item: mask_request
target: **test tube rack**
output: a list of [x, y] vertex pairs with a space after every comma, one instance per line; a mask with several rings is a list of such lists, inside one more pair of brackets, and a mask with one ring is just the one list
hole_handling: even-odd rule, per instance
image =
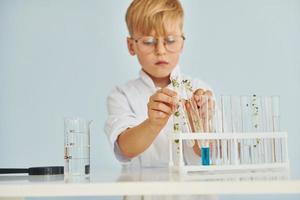
[[[283, 169], [289, 170], [289, 166], [287, 138], [287, 132], [265, 132], [231, 133], [173, 133], [168, 134], [169, 138], [169, 151], [170, 155], [169, 160], [169, 167], [176, 171], [183, 173], [205, 171], [218, 171], [235, 170], [239, 171], [244, 170], [257, 171], [261, 170], [276, 169], [280, 170]], [[202, 165], [200, 157], [199, 158], [199, 165], [190, 165], [185, 163], [184, 158], [184, 142], [189, 140], [208, 141], [217, 144], [217, 147], [209, 159], [214, 161], [207, 165]], [[245, 153], [241, 144], [251, 143], [251, 141], [261, 141], [258, 155], [259, 159], [255, 160], [251, 159], [245, 162], [244, 158], [251, 155], [251, 148], [245, 151], [249, 151], [247, 156], [243, 155]], [[176, 153], [173, 152], [174, 146], [175, 145], [177, 149]], [[280, 160], [278, 157], [280, 154]], [[216, 158], [212, 158], [213, 155]]]

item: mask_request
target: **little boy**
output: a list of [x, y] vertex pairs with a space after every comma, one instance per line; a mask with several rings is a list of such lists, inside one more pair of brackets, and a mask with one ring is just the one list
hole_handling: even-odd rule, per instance
[[[174, 91], [170, 89], [171, 78], [174, 77], [186, 78], [181, 73], [178, 65], [179, 59], [183, 49], [185, 38], [183, 32], [183, 10], [179, 0], [134, 0], [129, 7], [126, 14], [126, 21], [130, 36], [127, 39], [127, 43], [129, 52], [132, 56], [136, 55], [141, 66], [140, 77], [114, 89], [109, 96], [107, 101], [108, 105], [108, 118], [105, 125], [105, 130], [110, 142], [113, 146], [116, 157], [120, 162], [128, 166], [143, 167], [168, 167], [169, 156], [167, 132], [171, 132], [173, 127], [171, 116], [175, 109], [176, 99], [178, 94]], [[205, 104], [209, 104], [211, 108], [212, 103], [200, 101], [202, 95], [213, 96], [207, 85], [201, 81], [197, 80], [192, 80], [192, 85], [198, 89], [194, 91], [194, 99], [200, 108]], [[184, 148], [184, 154], [185, 162], [191, 164], [199, 163], [200, 150], [196, 142], [193, 148]]]
[[[186, 80], [185, 76], [181, 74], [178, 66], [179, 58], [183, 49], [185, 38], [183, 32], [183, 10], [179, 0], [134, 0], [129, 7], [126, 14], [126, 21], [130, 36], [127, 39], [127, 43], [129, 52], [132, 56], [136, 55], [141, 66], [140, 77], [114, 89], [109, 96], [107, 100], [108, 112], [108, 117], [105, 126], [105, 131], [114, 150], [115, 156], [124, 166], [131, 167], [167, 167], [169, 159], [169, 141], [166, 133], [173, 131], [173, 121], [171, 116], [175, 109], [177, 95], [182, 96], [171, 89], [171, 80], [176, 77], [182, 80]], [[203, 101], [202, 95], [212, 96], [212, 92], [208, 88], [206, 84], [198, 80], [192, 80], [192, 86], [198, 90], [193, 91], [193, 100], [195, 100], [199, 109], [203, 107], [208, 107], [213, 110], [213, 103], [209, 101]], [[198, 164], [200, 161], [200, 151], [196, 140], [192, 148], [184, 146], [184, 161], [190, 164]], [[125, 199], [209, 199], [216, 199], [216, 196], [200, 196], [195, 197], [171, 196], [172, 197], [157, 196], [151, 197], [148, 196], [144, 197], [125, 197]], [[199, 110], [200, 115], [205, 111]]]

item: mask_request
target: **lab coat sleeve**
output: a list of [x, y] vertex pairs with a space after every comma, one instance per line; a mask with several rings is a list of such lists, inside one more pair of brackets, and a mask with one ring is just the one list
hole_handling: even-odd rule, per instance
[[134, 126], [138, 125], [138, 122], [134, 113], [131, 109], [129, 102], [124, 91], [120, 87], [116, 87], [110, 94], [107, 99], [108, 118], [107, 119], [105, 125], [105, 132], [108, 138], [110, 144], [118, 161], [122, 163], [127, 163], [131, 161], [131, 159], [123, 155], [122, 154], [118, 145], [117, 140], [118, 137], [122, 132], [128, 128], [134, 127]]

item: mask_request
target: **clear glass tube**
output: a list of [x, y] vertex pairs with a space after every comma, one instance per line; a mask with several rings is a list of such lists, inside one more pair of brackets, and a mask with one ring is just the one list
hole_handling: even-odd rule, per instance
[[[251, 109], [250, 104], [251, 106], [251, 102], [249, 96], [241, 96], [241, 101], [242, 119], [242, 131], [245, 132], [250, 132], [252, 129]], [[252, 144], [251, 140], [247, 139], [247, 141], [246, 139], [241, 147], [241, 151], [243, 152], [243, 156], [242, 163], [245, 164], [250, 164], [252, 161], [252, 147], [251, 149]]]
[[[280, 102], [279, 96], [272, 96], [272, 112], [273, 130], [275, 132], [279, 132], [280, 130], [280, 113], [279, 109], [280, 105], [279, 106]], [[275, 158], [275, 162], [282, 162], [283, 160], [283, 143], [281, 139], [279, 138], [275, 139], [274, 140], [274, 146]]]
[[[271, 107], [272, 103], [271, 98], [266, 96], [267, 97], [265, 97], [261, 99], [262, 109], [262, 116], [263, 130], [261, 131], [270, 132], [272, 131], [272, 115], [271, 117], [272, 109]], [[263, 140], [264, 148], [264, 162], [267, 163], [271, 163], [272, 161], [272, 143], [271, 139], [265, 139]]]
[[[202, 96], [201, 97], [201, 102], [202, 102], [198, 109], [199, 113], [199, 117], [200, 128], [204, 128], [203, 129], [202, 131], [207, 133], [212, 132], [213, 127], [211, 122], [213, 117], [210, 108], [210, 104], [211, 100], [209, 96], [204, 95]], [[201, 150], [202, 165], [210, 165], [211, 163], [211, 154], [212, 156], [210, 145], [210, 141], [208, 140], [200, 140], [202, 141], [197, 140], [199, 147]]]
[[[231, 112], [230, 99], [226, 96], [222, 95], [221, 98], [221, 113], [222, 127], [222, 131], [223, 133], [230, 132], [231, 119]], [[222, 139], [221, 142], [221, 161], [222, 165], [226, 165], [229, 164], [229, 158], [228, 147], [229, 143], [228, 140]]]

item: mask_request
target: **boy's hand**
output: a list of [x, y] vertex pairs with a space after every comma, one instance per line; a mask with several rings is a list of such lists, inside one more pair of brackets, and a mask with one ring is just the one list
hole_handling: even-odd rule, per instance
[[161, 89], [160, 89], [154, 94], [149, 98], [149, 101], [147, 106], [148, 108], [148, 116], [151, 127], [156, 130], [159, 130], [164, 127], [167, 122], [169, 118], [175, 110], [176, 104], [176, 97], [177, 93], [167, 88], [163, 88]]
[[215, 102], [213, 99], [213, 95], [212, 91], [208, 90], [198, 89], [194, 92], [194, 99], [196, 102], [200, 117], [201, 117], [203, 123], [203, 127], [205, 132], [209, 132], [211, 131], [211, 127], [209, 127], [209, 122], [212, 118], [214, 116], [215, 108]]

